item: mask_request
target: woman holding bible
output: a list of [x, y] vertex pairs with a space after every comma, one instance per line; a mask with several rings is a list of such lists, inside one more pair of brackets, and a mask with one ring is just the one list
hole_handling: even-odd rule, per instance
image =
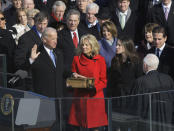
[[105, 103], [104, 99], [103, 88], [106, 88], [107, 81], [106, 76], [106, 66], [104, 58], [100, 55], [99, 54], [99, 46], [98, 42], [94, 36], [92, 35], [85, 35], [80, 39], [80, 44], [77, 50], [77, 56], [75, 56], [72, 64], [72, 68], [73, 76], [76, 78], [94, 78], [95, 80], [93, 89], [83, 88], [85, 89], [74, 89], [74, 97], [80, 97], [78, 98], [73, 100], [70, 112], [69, 123], [70, 125], [74, 126], [74, 131], [80, 131], [81, 128], [86, 128], [90, 130], [91, 131], [101, 131], [105, 130], [103, 128], [108, 124], [106, 111], [105, 110]]

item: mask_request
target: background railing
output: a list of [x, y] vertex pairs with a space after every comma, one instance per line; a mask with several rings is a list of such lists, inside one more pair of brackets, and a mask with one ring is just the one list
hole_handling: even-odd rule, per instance
[[[25, 84], [21, 84], [18, 89], [18, 85], [14, 86], [9, 86], [8, 81], [14, 75], [12, 74], [6, 73], [6, 60], [4, 55], [0, 55], [0, 131], [23, 131], [21, 130], [31, 131], [31, 129], [40, 128], [49, 128], [54, 131], [75, 131], [76, 127], [69, 124], [71, 106], [73, 102], [81, 100], [82, 103], [86, 103], [90, 100], [90, 102], [101, 102], [97, 100], [99, 99], [85, 98], [87, 99], [81, 98], [68, 97], [56, 98], [49, 98], [35, 93], [30, 91], [23, 91], [26, 89]], [[98, 130], [101, 131], [174, 131], [174, 90], [165, 91], [149, 93], [118, 97], [104, 98], [105, 104], [105, 108], [107, 116], [108, 122], [108, 126], [104, 126]], [[88, 120], [87, 113], [89, 112], [83, 111], [75, 110], [74, 114], [79, 118], [83, 116], [83, 123], [84, 123]], [[80, 126], [78, 129], [80, 131], [91, 131], [91, 130]], [[97, 111], [92, 113], [98, 113]], [[77, 121], [81, 123], [82, 121]], [[100, 108], [97, 110], [101, 110]]]
[[[69, 124], [71, 104], [75, 101], [80, 101], [83, 103], [89, 102], [101, 102], [97, 99], [87, 98], [86, 99], [82, 98], [49, 98], [29, 91], [25, 91], [9, 88], [5, 88], [0, 83], [0, 130], [3, 129], [3, 131], [13, 131], [24, 130], [24, 129], [29, 131], [34, 128], [47, 128], [45, 127], [53, 128], [58, 131], [72, 131], [77, 129]], [[100, 131], [174, 131], [174, 118], [173, 114], [174, 110], [173, 102], [174, 98], [174, 90], [169, 91], [155, 92], [153, 93], [139, 94], [128, 96], [117, 97], [107, 98], [104, 99], [108, 122], [108, 126], [102, 127]], [[78, 118], [83, 115], [84, 124], [87, 119], [88, 120], [86, 111], [82, 112], [78, 110], [74, 112]], [[79, 131], [92, 131], [90, 130], [79, 126]], [[97, 109], [101, 111], [101, 108]], [[97, 111], [92, 113], [98, 113]]]

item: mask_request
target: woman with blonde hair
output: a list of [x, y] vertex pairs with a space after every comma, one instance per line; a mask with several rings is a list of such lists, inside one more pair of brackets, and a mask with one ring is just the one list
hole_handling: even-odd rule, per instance
[[16, 45], [18, 45], [18, 41], [19, 37], [23, 35], [25, 33], [30, 30], [29, 26], [27, 24], [27, 15], [25, 10], [20, 8], [20, 9], [17, 10], [17, 15], [18, 19], [17, 20], [17, 24], [16, 24], [11, 27], [14, 27], [16, 29], [17, 33], [14, 35], [13, 33], [13, 38], [15, 39]]
[[[79, 97], [78, 99], [74, 99], [72, 103], [69, 120], [69, 124], [75, 126], [77, 131], [79, 131], [81, 127], [86, 128], [90, 128], [91, 131], [101, 131], [102, 128], [108, 124], [106, 111], [105, 110], [105, 103], [104, 99], [103, 88], [106, 88], [107, 81], [106, 76], [106, 66], [104, 58], [100, 55], [99, 54], [99, 46], [98, 42], [95, 37], [95, 36], [87, 34], [87, 35], [82, 36], [81, 41], [80, 39], [80, 44], [77, 50], [78, 55], [74, 57], [73, 63], [72, 64], [72, 68], [73, 76], [76, 78], [87, 78], [91, 77], [95, 79], [94, 88], [92, 89], [74, 89], [74, 97]], [[103, 99], [98, 99], [98, 98], [102, 98]]]

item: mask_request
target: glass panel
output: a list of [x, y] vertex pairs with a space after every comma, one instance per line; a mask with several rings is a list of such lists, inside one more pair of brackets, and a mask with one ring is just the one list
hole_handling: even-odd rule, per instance
[[0, 87], [0, 130], [5, 131], [33, 131], [34, 129], [41, 130], [46, 129], [50, 130], [63, 131], [174, 131], [173, 123], [174, 119], [173, 114], [173, 109], [174, 91], [162, 92], [120, 97], [108, 98], [102, 99], [98, 98], [94, 99], [90, 98], [49, 98], [45, 96], [40, 95], [30, 91], [25, 91], [12, 88], [4, 88]]
[[[129, 96], [114, 98], [112, 98], [112, 109], [111, 113], [112, 117], [112, 130], [115, 131], [137, 131], [141, 130], [142, 124], [143, 126], [144, 121], [148, 121], [149, 119], [145, 117], [143, 117], [144, 115], [142, 111], [142, 109], [144, 105], [142, 107], [141, 100], [143, 99], [147, 101], [147, 104], [149, 99], [147, 95], [137, 95], [135, 96]], [[148, 115], [147, 113], [146, 115]]]
[[7, 73], [6, 60], [6, 56], [4, 54], [0, 54], [0, 73], [1, 71], [0, 76], [0, 86], [7, 87], [7, 76], [3, 73]]
[[152, 118], [151, 116], [152, 122], [152, 130], [155, 131], [172, 131], [174, 130], [173, 121], [174, 120], [173, 117], [173, 113], [174, 109], [173, 105], [174, 97], [174, 91], [165, 91], [161, 92], [157, 92], [152, 94], [151, 97], [151, 106]]

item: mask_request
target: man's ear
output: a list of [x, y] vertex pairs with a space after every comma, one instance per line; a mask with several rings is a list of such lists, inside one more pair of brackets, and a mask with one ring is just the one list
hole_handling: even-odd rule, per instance
[[167, 41], [167, 37], [168, 36], [164, 37], [165, 39], [165, 43]]
[[42, 39], [43, 43], [46, 43], [46, 39], [44, 37], [40, 38]]

